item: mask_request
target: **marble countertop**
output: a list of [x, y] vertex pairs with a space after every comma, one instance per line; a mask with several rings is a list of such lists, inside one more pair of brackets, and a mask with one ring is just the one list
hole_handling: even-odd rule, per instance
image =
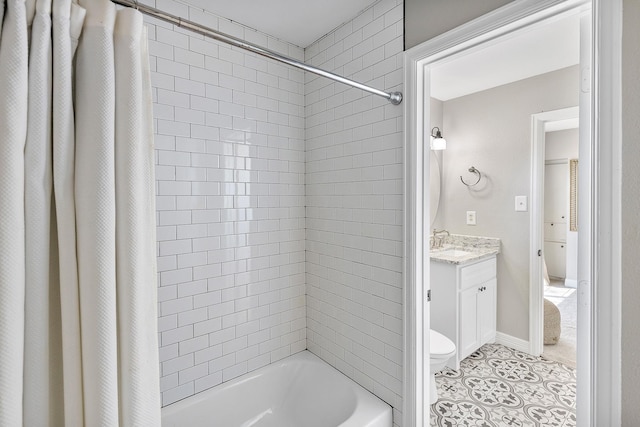
[[474, 248], [454, 246], [445, 246], [442, 248], [431, 250], [430, 255], [430, 259], [433, 261], [452, 264], [463, 264], [468, 262], [475, 261], [497, 255], [500, 250], [493, 248]]
[[501, 239], [495, 238], [460, 235], [453, 234], [445, 238], [442, 248], [431, 249], [430, 254], [430, 259], [437, 262], [453, 264], [462, 264], [487, 258], [500, 254]]

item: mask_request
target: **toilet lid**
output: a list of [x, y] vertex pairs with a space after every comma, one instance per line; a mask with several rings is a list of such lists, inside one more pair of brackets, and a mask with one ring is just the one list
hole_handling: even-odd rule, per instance
[[446, 355], [451, 353], [455, 351], [455, 345], [450, 339], [438, 332], [430, 329], [430, 354], [435, 356], [436, 355]]

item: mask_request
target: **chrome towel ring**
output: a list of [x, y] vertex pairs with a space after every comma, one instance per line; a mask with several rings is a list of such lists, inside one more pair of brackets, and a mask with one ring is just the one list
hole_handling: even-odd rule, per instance
[[471, 187], [477, 185], [480, 181], [482, 177], [482, 175], [480, 171], [473, 166], [471, 166], [468, 170], [469, 172], [477, 174], [477, 179], [475, 183], [470, 184], [464, 181], [463, 177], [461, 175], [460, 178], [461, 182], [468, 187]]

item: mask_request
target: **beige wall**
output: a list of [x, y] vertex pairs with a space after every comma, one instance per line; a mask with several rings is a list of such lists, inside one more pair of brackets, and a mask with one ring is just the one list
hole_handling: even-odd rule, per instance
[[[446, 229], [453, 233], [502, 238], [502, 253], [498, 258], [498, 302], [497, 331], [528, 341], [529, 312], [529, 212], [514, 212], [514, 197], [518, 195], [530, 196], [530, 126], [532, 114], [574, 106], [578, 104], [579, 81], [578, 66], [564, 69], [444, 102], [443, 113], [444, 120], [443, 133], [447, 140], [447, 149], [443, 154], [443, 182], [440, 209], [434, 226]], [[468, 181], [474, 178], [466, 170], [473, 165], [483, 173], [483, 180], [470, 190], [460, 182], [460, 174]], [[467, 210], [477, 211], [477, 226], [466, 225], [465, 216]]]
[[640, 209], [640, 174], [638, 170], [638, 164], [640, 160], [640, 80], [639, 76], [640, 64], [640, 3], [636, 0], [624, 0], [622, 79], [623, 107], [622, 187], [622, 231], [622, 336], [622, 425], [626, 427], [637, 426], [640, 419], [640, 406], [637, 401], [640, 390], [640, 335], [638, 331], [638, 307], [640, 307], [640, 264], [637, 257], [640, 252], [640, 224], [638, 220]]
[[476, 18], [510, 2], [510, 0], [405, 0], [405, 50], [410, 48]]

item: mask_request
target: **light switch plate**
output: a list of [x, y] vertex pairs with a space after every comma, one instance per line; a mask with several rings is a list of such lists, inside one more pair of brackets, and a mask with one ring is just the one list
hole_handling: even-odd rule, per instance
[[466, 224], [469, 225], [476, 225], [476, 211], [467, 211], [466, 214]]
[[528, 203], [527, 196], [516, 196], [515, 199], [515, 211], [522, 212], [526, 212], [528, 209]]

